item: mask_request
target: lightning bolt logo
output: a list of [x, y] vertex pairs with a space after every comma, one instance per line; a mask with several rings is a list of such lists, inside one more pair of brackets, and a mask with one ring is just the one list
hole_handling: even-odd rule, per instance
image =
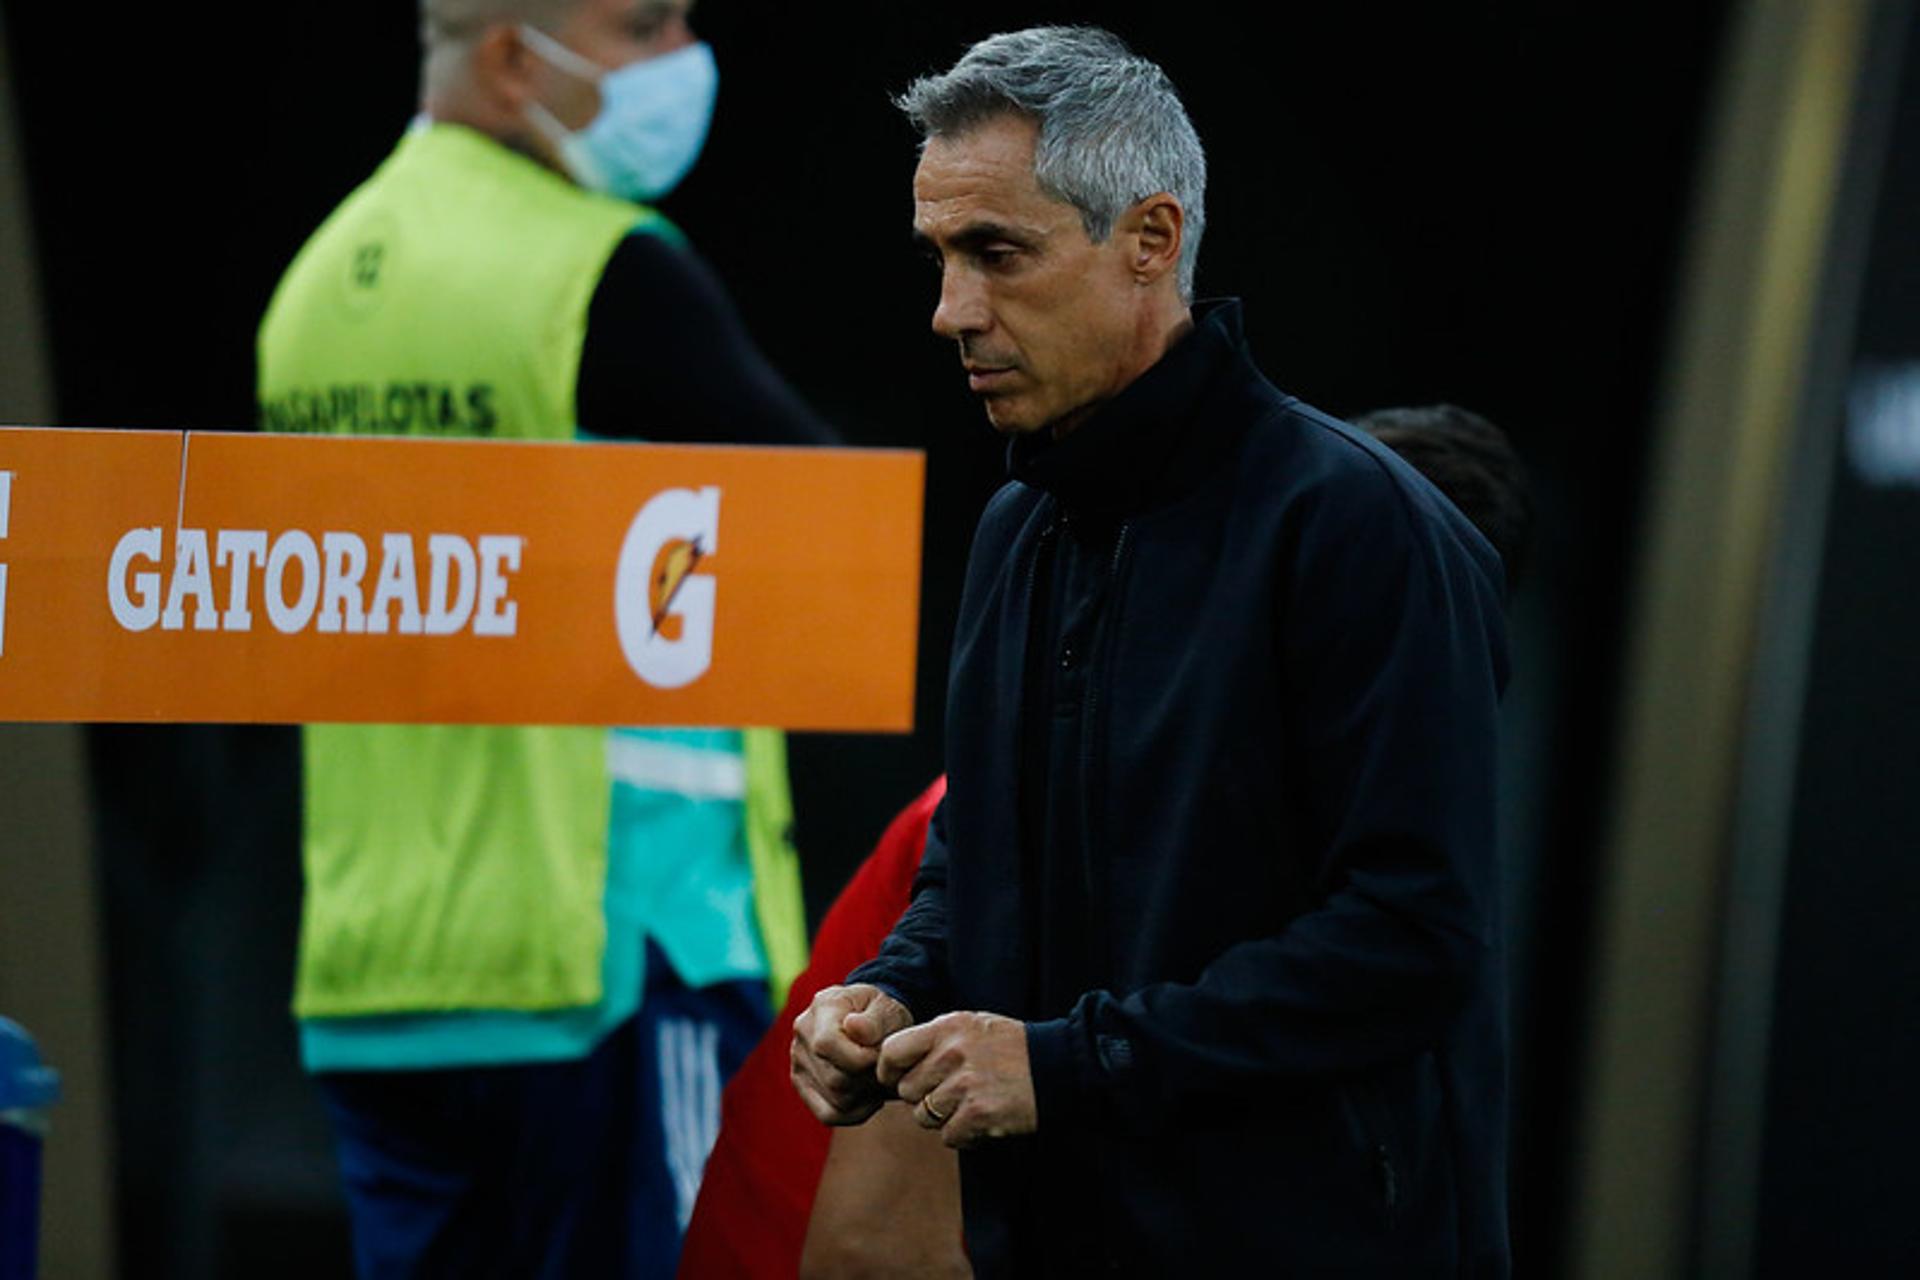
[[[685, 581], [706, 554], [697, 535], [694, 539], [673, 539], [665, 543], [656, 555], [649, 581], [649, 603], [653, 634], [664, 635], [668, 621], [678, 621], [670, 617], [670, 610]], [[666, 635], [666, 639], [678, 639], [677, 635]]]

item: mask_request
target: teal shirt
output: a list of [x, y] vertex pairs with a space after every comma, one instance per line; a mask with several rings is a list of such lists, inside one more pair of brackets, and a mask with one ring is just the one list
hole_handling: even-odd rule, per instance
[[610, 850], [631, 884], [641, 926], [663, 951], [684, 983], [694, 987], [767, 976], [767, 964], [757, 933], [745, 830], [745, 770], [739, 730], [686, 729], [674, 730], [615, 729], [609, 741], [609, 765], [613, 783]]

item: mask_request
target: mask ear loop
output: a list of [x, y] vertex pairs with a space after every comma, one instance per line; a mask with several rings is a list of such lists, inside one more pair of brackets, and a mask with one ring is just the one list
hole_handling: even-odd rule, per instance
[[558, 70], [596, 84], [605, 76], [607, 69], [580, 54], [539, 29], [524, 23], [517, 28], [521, 38], [533, 52]]
[[556, 150], [564, 148], [573, 134], [551, 111], [537, 101], [529, 101], [523, 109], [528, 121]]
[[[602, 190], [603, 178], [597, 165], [581, 144], [578, 134], [571, 130], [539, 101], [529, 101], [524, 108], [526, 118], [553, 148], [576, 182], [590, 189]], [[519, 25], [518, 32], [529, 49], [562, 73], [574, 75], [598, 86], [606, 74], [606, 70], [528, 23]]]

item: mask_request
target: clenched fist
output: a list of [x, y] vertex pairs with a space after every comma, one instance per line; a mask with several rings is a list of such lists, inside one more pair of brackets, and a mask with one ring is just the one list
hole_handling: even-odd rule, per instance
[[976, 1012], [954, 1012], [889, 1036], [881, 1047], [876, 1074], [879, 1084], [893, 1088], [901, 1100], [913, 1105], [915, 1116], [924, 1127], [939, 1129], [948, 1146], [962, 1149], [986, 1140], [1035, 1132], [1038, 1119], [1024, 1022], [999, 1015]]
[[880, 1047], [887, 1037], [912, 1025], [913, 1017], [907, 1007], [870, 984], [824, 988], [796, 1020], [790, 1057], [792, 1078], [799, 1095], [817, 1119], [832, 1126], [861, 1124], [894, 1094], [875, 1077]]

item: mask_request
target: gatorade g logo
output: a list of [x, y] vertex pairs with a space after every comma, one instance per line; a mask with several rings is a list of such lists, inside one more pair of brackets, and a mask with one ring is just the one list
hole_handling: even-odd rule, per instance
[[628, 530], [618, 563], [615, 586], [615, 618], [623, 653], [636, 675], [652, 686], [669, 689], [683, 687], [702, 676], [711, 666], [717, 584], [711, 574], [698, 572], [699, 566], [716, 551], [721, 489], [709, 485], [698, 490], [672, 489], [659, 493], [641, 508]]

